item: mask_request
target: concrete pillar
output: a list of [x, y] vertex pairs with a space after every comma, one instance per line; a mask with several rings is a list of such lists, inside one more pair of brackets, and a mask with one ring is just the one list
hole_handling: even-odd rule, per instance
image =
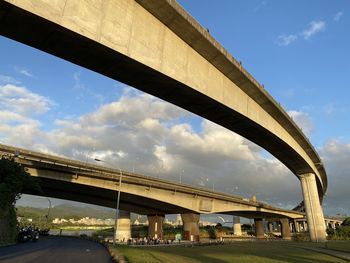
[[233, 225], [234, 235], [237, 236], [242, 236], [241, 226], [240, 221], [240, 217], [233, 217]]
[[151, 238], [156, 238], [163, 239], [163, 227], [164, 215], [148, 215], [148, 224], [149, 222], [148, 229], [148, 237]]
[[323, 213], [322, 207], [321, 207], [317, 188], [315, 175], [312, 173], [305, 174], [299, 175], [300, 180], [303, 194], [305, 208], [308, 226], [311, 241], [316, 242], [322, 242], [326, 241], [326, 232]]
[[299, 222], [295, 220], [294, 222], [295, 226], [295, 232], [298, 233], [300, 232], [300, 226]]
[[119, 210], [118, 220], [117, 222], [117, 226], [116, 239], [120, 242], [127, 242], [128, 239], [131, 238], [131, 224], [130, 213], [129, 211]]
[[258, 238], [264, 238], [264, 230], [263, 219], [259, 218], [255, 218], [257, 219], [254, 219], [255, 227], [255, 231], [257, 239]]
[[331, 226], [334, 231], [336, 228], [336, 226], [335, 222], [331, 221]]
[[200, 214], [190, 213], [186, 214], [181, 214], [182, 219], [183, 223], [183, 229], [184, 233], [183, 237], [185, 240], [189, 240], [199, 242], [199, 222]]
[[306, 221], [302, 221], [303, 231], [306, 232], [307, 230], [307, 225]]
[[271, 234], [273, 231], [273, 222], [268, 222], [268, 230]]
[[280, 218], [281, 226], [281, 231], [282, 239], [287, 240], [291, 240], [291, 234], [290, 230], [289, 219], [287, 218], [282, 218], [281, 220]]
[[325, 222], [325, 227], [326, 229], [330, 228], [329, 223], [328, 219], [327, 221], [326, 219], [325, 221], [324, 224]]

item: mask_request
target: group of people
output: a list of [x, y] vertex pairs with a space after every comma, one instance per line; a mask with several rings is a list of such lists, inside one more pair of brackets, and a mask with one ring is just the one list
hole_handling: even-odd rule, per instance
[[150, 245], [171, 244], [175, 242], [175, 240], [162, 239], [156, 238], [149, 238], [143, 237], [145, 238], [131, 238], [127, 240], [127, 244], [130, 245]]

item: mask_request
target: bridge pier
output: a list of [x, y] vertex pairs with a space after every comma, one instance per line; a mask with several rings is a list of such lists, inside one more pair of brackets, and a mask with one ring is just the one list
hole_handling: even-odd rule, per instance
[[268, 232], [271, 233], [273, 232], [273, 222], [268, 222], [267, 224]]
[[334, 231], [336, 229], [336, 225], [335, 222], [331, 221], [331, 227]]
[[282, 239], [287, 240], [291, 240], [291, 234], [289, 220], [288, 218], [282, 218], [281, 220], [280, 218], [281, 226], [281, 231]]
[[254, 219], [255, 229], [255, 233], [257, 238], [264, 238], [264, 230], [263, 219], [261, 218], [256, 218]]
[[130, 213], [129, 211], [119, 210], [119, 214], [118, 218], [117, 225], [116, 239], [120, 241], [118, 242], [127, 242], [127, 240], [131, 238], [131, 224]]
[[200, 214], [190, 213], [186, 214], [181, 214], [182, 219], [183, 223], [184, 238], [185, 240], [189, 240], [199, 242], [199, 222]]
[[326, 241], [326, 235], [325, 222], [323, 213], [319, 198], [316, 181], [315, 175], [312, 173], [307, 173], [305, 174], [299, 175], [300, 180], [303, 194], [304, 202], [309, 233], [311, 241], [316, 242], [322, 242]]
[[164, 215], [148, 215], [148, 224], [149, 222], [148, 229], [148, 237], [151, 238], [157, 238], [162, 239], [163, 237], [163, 227]]
[[240, 221], [240, 217], [234, 216], [233, 219], [233, 227], [234, 235], [237, 236], [242, 236], [241, 226]]

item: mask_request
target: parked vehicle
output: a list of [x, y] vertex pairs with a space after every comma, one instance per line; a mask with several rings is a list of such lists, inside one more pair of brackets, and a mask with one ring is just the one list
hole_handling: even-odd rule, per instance
[[21, 228], [18, 234], [17, 240], [19, 241], [17, 242], [24, 242], [33, 241], [35, 242], [39, 240], [39, 229], [37, 228], [33, 229], [30, 225], [30, 227], [25, 227]]

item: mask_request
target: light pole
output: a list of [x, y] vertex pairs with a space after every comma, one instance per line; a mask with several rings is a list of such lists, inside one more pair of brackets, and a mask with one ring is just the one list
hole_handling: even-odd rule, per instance
[[49, 218], [51, 207], [51, 202], [49, 198], [47, 198], [47, 199], [49, 203], [48, 211], [46, 217], [46, 222], [48, 225]]
[[[113, 244], [114, 247], [116, 244], [116, 240], [118, 228], [119, 210], [120, 196], [120, 192], [122, 181], [122, 172], [120, 168], [118, 168], [120, 174], [119, 181], [119, 185], [117, 195], [116, 213], [114, 227]], [[97, 158], [93, 159], [98, 162], [103, 162], [108, 164], [108, 163], [104, 161]]]

